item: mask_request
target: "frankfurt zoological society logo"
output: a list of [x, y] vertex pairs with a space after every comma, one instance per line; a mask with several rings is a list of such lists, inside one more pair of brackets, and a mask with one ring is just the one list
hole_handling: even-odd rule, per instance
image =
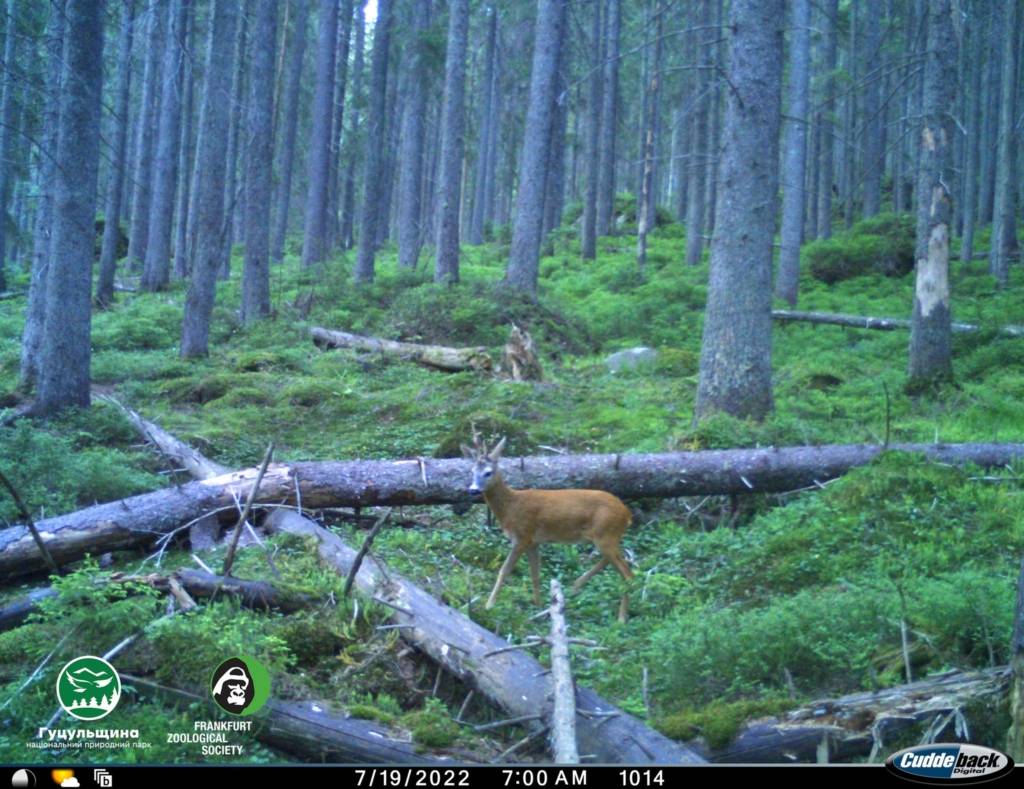
[[225, 661], [215, 670], [211, 679], [211, 692], [216, 703], [226, 712], [236, 715], [251, 715], [264, 705], [269, 697], [270, 685], [269, 673], [257, 660], [246, 656], [236, 656]]
[[109, 714], [118, 704], [121, 694], [121, 684], [118, 674], [111, 664], [101, 658], [93, 656], [82, 656], [71, 661], [65, 665], [58, 676], [56, 689], [59, 702], [66, 712], [77, 719], [89, 721], [99, 720]]

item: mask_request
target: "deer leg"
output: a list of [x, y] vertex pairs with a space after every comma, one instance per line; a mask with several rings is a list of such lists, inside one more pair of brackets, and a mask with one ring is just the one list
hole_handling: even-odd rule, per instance
[[608, 566], [610, 560], [604, 556], [596, 562], [594, 566], [575, 581], [572, 587], [572, 592], [577, 592], [592, 578]]
[[[617, 546], [613, 553], [608, 556], [609, 559], [627, 583], [633, 579], [633, 574], [623, 558]], [[621, 599], [618, 614], [618, 622], [623, 623], [627, 622], [629, 600], [629, 596], [628, 591], [623, 594]]]
[[539, 547], [535, 545], [528, 549], [527, 554], [530, 569], [533, 591], [533, 599], [535, 605], [541, 605], [540, 588], [540, 566]]
[[503, 585], [507, 577], [525, 549], [518, 544], [514, 544], [510, 553], [500, 569], [495, 585], [484, 607], [489, 609], [493, 606], [498, 593], [500, 589]]

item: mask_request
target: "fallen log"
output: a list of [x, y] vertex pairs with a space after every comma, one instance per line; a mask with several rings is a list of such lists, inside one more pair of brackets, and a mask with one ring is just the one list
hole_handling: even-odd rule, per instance
[[315, 344], [321, 347], [348, 348], [376, 353], [406, 359], [427, 367], [443, 371], [454, 372], [470, 370], [487, 371], [492, 370], [492, 361], [484, 347], [462, 348], [417, 344], [359, 335], [317, 327], [312, 327], [310, 331]]
[[49, 587], [41, 587], [30, 591], [26, 594], [17, 598], [0, 609], [0, 632], [12, 629], [22, 624], [30, 614], [38, 610], [39, 603], [44, 600], [57, 595], [57, 591]]
[[[587, 488], [606, 490], [624, 498], [668, 498], [695, 495], [781, 492], [810, 487], [837, 477], [876, 458], [886, 448], [879, 445], [830, 445], [647, 454], [539, 456], [507, 459], [502, 470], [512, 487]], [[475, 502], [468, 492], [472, 461], [463, 459], [418, 459], [393, 461], [312, 462], [270, 465], [262, 482], [256, 504], [300, 504], [305, 510], [345, 506], [397, 506]], [[91, 507], [37, 522], [37, 527], [58, 565], [109, 551], [148, 545], [157, 537], [182, 528], [215, 511], [237, 511], [236, 501], [246, 500], [258, 471], [248, 469]], [[1024, 443], [986, 444], [895, 444], [889, 450], [921, 453], [937, 463], [1001, 467], [1024, 458]], [[0, 580], [41, 572], [45, 566], [25, 526], [15, 526], [0, 530]]]
[[159, 452], [178, 464], [195, 479], [207, 479], [228, 473], [230, 469], [207, 458], [195, 449], [166, 431], [156, 424], [145, 419], [137, 412], [110, 396], [101, 394], [96, 397], [110, 403], [119, 408], [145, 440], [154, 445]]
[[562, 589], [558, 579], [552, 579], [549, 614], [551, 621], [549, 640], [551, 651], [552, 710], [551, 717], [551, 749], [556, 764], [579, 764], [576, 731], [576, 719], [575, 684], [571, 670], [567, 629], [564, 607], [565, 603]]
[[[953, 671], [920, 681], [877, 691], [856, 693], [830, 700], [820, 700], [792, 711], [784, 717], [748, 722], [728, 745], [710, 750], [704, 741], [692, 741], [688, 744], [710, 761], [721, 763], [771, 763], [814, 762], [826, 756], [829, 762], [871, 756], [878, 761], [894, 749], [888, 746], [905, 736], [908, 731], [928, 728], [933, 742], [970, 741], [956, 721], [966, 706], [975, 704], [992, 705], [1008, 692], [1011, 672], [1007, 666], [976, 672]], [[967, 734], [972, 730], [967, 716]]]
[[[772, 310], [772, 319], [784, 322], [805, 322], [815, 324], [835, 325], [887, 331], [902, 330], [910, 330], [911, 320], [882, 317], [873, 317], [844, 314], [825, 313], [783, 310]], [[981, 331], [984, 327], [972, 324], [960, 323], [951, 323], [951, 330], [955, 333], [972, 333]], [[997, 328], [1000, 334], [1016, 337], [1024, 336], [1024, 326], [1016, 325], [1009, 325]]]
[[[538, 712], [549, 708], [549, 684], [539, 663], [521, 650], [508, 650], [509, 643], [438, 600], [404, 578], [388, 571], [386, 575], [374, 559], [367, 555], [355, 577], [355, 586], [364, 594], [383, 603], [390, 609], [392, 621], [400, 626], [401, 638], [426, 654], [459, 680], [468, 683], [512, 716], [536, 718]], [[576, 696], [580, 716], [576, 726], [581, 750], [602, 763], [698, 763], [703, 761], [684, 745], [672, 741], [600, 698], [594, 691], [580, 687]], [[278, 509], [267, 519], [266, 526], [271, 532], [285, 532], [316, 540], [321, 559], [343, 575], [348, 575], [358, 553], [331, 532], [290, 510]]]
[[[260, 714], [261, 724], [254, 727], [253, 735], [260, 742], [298, 756], [310, 762], [376, 763], [387, 764], [443, 764], [452, 762], [448, 759], [418, 752], [418, 746], [378, 723], [349, 717], [329, 712], [327, 703], [312, 701], [281, 701], [271, 698]], [[203, 696], [157, 683], [141, 677], [122, 674], [122, 679], [143, 694], [167, 703], [186, 705], [201, 704], [214, 710], [209, 694]]]

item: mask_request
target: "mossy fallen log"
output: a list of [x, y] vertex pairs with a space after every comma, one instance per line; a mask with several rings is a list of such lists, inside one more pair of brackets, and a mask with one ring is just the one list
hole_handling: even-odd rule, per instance
[[[538, 456], [506, 459], [502, 472], [515, 488], [581, 488], [605, 490], [624, 498], [667, 498], [694, 495], [784, 492], [814, 486], [868, 463], [887, 449], [879, 445], [830, 445], [647, 454]], [[477, 502], [468, 492], [472, 461], [461, 459], [417, 459], [396, 461], [368, 460], [271, 464], [263, 479], [255, 503], [271, 505], [289, 504], [311, 509], [345, 506], [354, 507], [420, 505]], [[146, 546], [165, 534], [185, 528], [213, 512], [237, 512], [237, 501], [245, 501], [258, 473], [252, 468], [99, 505], [37, 522], [38, 530], [58, 565], [114, 550]], [[1024, 459], [1024, 443], [979, 444], [892, 444], [888, 450], [920, 453], [938, 463], [998, 468]], [[0, 582], [44, 571], [45, 564], [28, 530], [22, 525], [0, 530]]]
[[450, 372], [456, 372], [469, 370], [488, 371], [492, 370], [492, 361], [484, 347], [459, 348], [403, 342], [353, 334], [346, 332], [316, 327], [310, 329], [315, 344], [321, 347], [347, 348], [375, 353], [408, 360], [429, 368]]

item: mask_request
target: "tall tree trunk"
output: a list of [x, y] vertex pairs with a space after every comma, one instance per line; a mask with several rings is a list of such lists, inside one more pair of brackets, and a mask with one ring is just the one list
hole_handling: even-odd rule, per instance
[[185, 64], [187, 17], [190, 0], [171, 0], [162, 72], [163, 77], [155, 160], [153, 164], [154, 183], [152, 191], [144, 270], [141, 280], [141, 289], [148, 291], [159, 291], [169, 284], [172, 226], [178, 175], [182, 86]]
[[92, 268], [95, 238], [94, 228], [101, 119], [104, 4], [101, 0], [68, 0], [66, 7], [67, 40], [64, 47], [60, 123], [57, 148], [52, 226], [52, 258], [49, 266], [37, 398], [33, 409], [36, 414], [46, 415], [71, 406], [88, 406], [90, 401], [90, 343]]
[[13, 159], [17, 123], [15, 119], [16, 105], [15, 95], [19, 78], [17, 67], [17, 45], [22, 33], [18, 29], [19, 8], [15, 0], [7, 0], [6, 9], [6, 23], [4, 37], [2, 87], [0, 98], [0, 291], [6, 290], [7, 231], [8, 223], [7, 203], [12, 184], [10, 163]]
[[191, 204], [192, 172], [194, 147], [193, 140], [193, 129], [195, 74], [193, 63], [195, 50], [194, 41], [196, 36], [195, 7], [191, 1], [189, 7], [186, 34], [187, 46], [185, 57], [183, 112], [181, 134], [179, 148], [179, 184], [177, 204], [174, 250], [174, 275], [178, 280], [187, 278], [191, 267], [188, 257], [188, 236], [189, 208]]
[[612, 231], [615, 194], [616, 134], [618, 112], [619, 54], [621, 19], [621, 0], [607, 0], [605, 35], [604, 81], [602, 91], [602, 105], [597, 208], [597, 235], [605, 235]]
[[1009, 268], [1010, 239], [1006, 231], [1014, 208], [1013, 190], [1014, 182], [1013, 152], [1016, 94], [1016, 35], [1018, 15], [1016, 0], [1009, 0], [1003, 4], [1002, 37], [1002, 66], [998, 130], [998, 147], [989, 267], [990, 274], [995, 277], [1000, 288], [1008, 286]]
[[218, 279], [226, 281], [230, 278], [231, 255], [235, 238], [234, 220], [241, 191], [238, 184], [238, 164], [241, 147], [240, 141], [245, 101], [246, 57], [248, 52], [247, 41], [247, 27], [253, 0], [242, 0], [235, 42], [234, 71], [232, 80], [228, 134], [227, 165], [226, 165], [223, 227], [221, 233], [221, 257], [217, 275]]
[[53, 190], [56, 180], [56, 157], [45, 152], [56, 152], [60, 120], [60, 106], [65, 10], [64, 0], [55, 0], [51, 7], [45, 34], [45, 47], [47, 59], [38, 180], [38, 199], [33, 241], [30, 284], [22, 340], [19, 381], [19, 387], [29, 390], [36, 385], [40, 360], [40, 351], [45, 317], [46, 289], [50, 264], [53, 221]]
[[644, 122], [643, 169], [638, 212], [637, 247], [637, 265], [641, 271], [646, 267], [647, 235], [655, 227], [656, 205], [654, 190], [654, 174], [657, 124], [660, 112], [660, 97], [662, 37], [665, 9], [661, 4], [653, 9], [655, 17], [653, 52], [647, 89], [647, 116]]
[[362, 2], [357, 4], [353, 23], [355, 27], [355, 52], [353, 62], [353, 71], [352, 110], [348, 140], [345, 146], [345, 154], [347, 159], [342, 206], [341, 229], [341, 244], [344, 249], [351, 249], [354, 244], [355, 203], [356, 179], [359, 155], [362, 149], [361, 134], [361, 110], [363, 99], [365, 40], [365, 16]]
[[338, 0], [321, 0], [319, 14], [319, 33], [314, 94], [308, 163], [308, 184], [305, 209], [302, 260], [303, 267], [310, 267], [322, 262], [326, 256], [326, 218], [332, 119], [332, 104], [335, 75], [335, 62], [338, 16]]
[[423, 240], [421, 221], [422, 209], [422, 190], [427, 94], [426, 32], [430, 23], [430, 0], [414, 0], [411, 24], [411, 41], [405, 71], [406, 106], [402, 124], [400, 159], [401, 164], [399, 192], [398, 248], [399, 252], [398, 263], [401, 268], [415, 269]]
[[[384, 117], [385, 121], [385, 130], [378, 198], [379, 212], [379, 219], [376, 224], [376, 232], [375, 249], [379, 249], [389, 240], [392, 221], [392, 200], [400, 128], [403, 115], [404, 96], [400, 95], [398, 88], [399, 79], [389, 79], [387, 87]], [[390, 66], [394, 66], [397, 73], [400, 69], [400, 62], [391, 61]]]
[[985, 84], [985, 97], [983, 101], [982, 150], [978, 204], [978, 223], [983, 224], [991, 223], [993, 215], [996, 177], [996, 165], [998, 146], [1001, 85], [999, 65], [999, 55], [1002, 51], [1004, 44], [1001, 33], [1004, 16], [1007, 11], [1006, 4], [1001, 9], [991, 4], [988, 15], [988, 30], [984, 61], [986, 65]]
[[693, 82], [693, 97], [691, 117], [691, 164], [687, 180], [686, 217], [686, 265], [699, 265], [704, 247], [705, 183], [707, 153], [709, 145], [708, 136], [708, 110], [710, 103], [708, 92], [711, 81], [710, 72], [712, 66], [713, 42], [719, 35], [717, 31], [711, 28], [710, 0], [699, 0], [695, 7], [698, 32], [696, 36], [697, 63], [698, 67]]
[[817, 228], [818, 211], [817, 213], [819, 179], [818, 172], [820, 161], [819, 157], [820, 137], [820, 113], [814, 113], [810, 119], [810, 124], [807, 155], [807, 171], [805, 181], [806, 192], [805, 209], [805, 224], [804, 239], [814, 239], [818, 237]]
[[592, 0], [593, 5], [592, 12], [590, 44], [589, 49], [591, 56], [588, 61], [590, 69], [587, 109], [586, 168], [586, 187], [582, 219], [581, 242], [581, 254], [584, 259], [592, 260], [596, 258], [598, 184], [603, 73], [604, 65], [600, 57], [601, 49], [601, 12], [602, 0]]
[[532, 297], [536, 297], [545, 190], [545, 177], [548, 161], [547, 143], [549, 138], [556, 83], [556, 73], [560, 50], [563, 44], [563, 31], [566, 13], [566, 0], [538, 0], [529, 98], [521, 157], [510, 256], [505, 278], [506, 284]]
[[838, 0], [825, 0], [822, 6], [821, 25], [824, 31], [823, 58], [822, 68], [824, 72], [822, 109], [819, 126], [819, 161], [818, 170], [819, 178], [817, 216], [818, 238], [830, 238], [831, 234], [835, 131], [835, 100], [836, 86], [835, 73], [837, 65], [837, 36]]
[[239, 10], [236, 0], [215, 0], [212, 13], [197, 155], [197, 172], [201, 175], [193, 181], [197, 196], [196, 227], [196, 252], [185, 306], [180, 351], [182, 359], [207, 355], [210, 321], [214, 305], [216, 277], [221, 261], [224, 214], [224, 187], [234, 51], [234, 46], [225, 46], [223, 42], [234, 42]]
[[984, 51], [985, 31], [985, 20], [980, 17], [980, 8], [974, 7], [968, 20], [968, 32], [965, 36], [965, 43], [968, 67], [969, 90], [968, 97], [969, 107], [967, 118], [966, 160], [963, 181], [963, 225], [961, 243], [961, 261], [968, 264], [973, 257], [975, 228], [977, 219], [979, 161], [981, 152], [983, 93], [982, 77], [984, 60], [978, 55]]
[[352, 19], [352, 0], [343, 0], [339, 11], [336, 68], [333, 103], [333, 114], [329, 162], [327, 206], [325, 216], [325, 252], [332, 250], [338, 246], [340, 224], [338, 215], [340, 186], [339, 179], [339, 169], [343, 138], [347, 77]]
[[269, 230], [273, 164], [273, 93], [265, 88], [273, 82], [277, 40], [277, 0], [256, 0], [248, 113], [248, 132], [245, 142], [248, 148], [246, 186], [245, 251], [242, 288], [241, 317], [243, 323], [251, 323], [270, 314], [269, 248]]
[[778, 182], [778, 134], [781, 112], [784, 0], [732, 0], [727, 31], [731, 47], [720, 160], [716, 230], [712, 244], [708, 296], [705, 317], [695, 417], [699, 419], [720, 411], [739, 417], [761, 419], [772, 409], [771, 358], [771, 279], [776, 197]]
[[370, 85], [370, 102], [367, 129], [366, 162], [363, 189], [363, 200], [360, 210], [360, 231], [354, 279], [359, 283], [371, 282], [374, 278], [377, 235], [380, 209], [381, 183], [385, 168], [383, 145], [387, 126], [386, 110], [388, 66], [392, 15], [392, 0], [378, 0], [378, 14], [374, 32]]
[[[713, 82], [713, 88], [711, 99], [709, 139], [713, 142], [708, 149], [710, 155], [705, 166], [706, 172], [705, 176], [706, 186], [704, 232], [706, 236], [714, 236], [718, 182], [719, 148], [718, 142], [722, 136], [720, 132], [723, 112], [722, 101], [723, 80], [717, 77]], [[723, 54], [725, 50], [720, 40], [714, 43], [716, 75], [723, 73], [725, 66]], [[721, 30], [724, 18], [724, 0], [716, 0], [715, 5], [715, 16], [714, 25], [716, 30]]]
[[283, 259], [291, 197], [298, 119], [298, 106], [300, 98], [303, 60], [306, 47], [309, 6], [309, 0], [293, 0], [292, 12], [294, 19], [294, 31], [291, 42], [283, 104], [284, 132], [279, 149], [280, 172], [271, 245], [271, 256], [274, 261], [280, 263]]
[[[124, 0], [118, 48], [118, 74], [115, 92], [117, 99], [113, 146], [113, 155], [107, 187], [107, 196], [104, 214], [104, 229], [100, 260], [100, 269], [95, 298], [97, 308], [109, 308], [114, 302], [114, 284], [120, 238], [120, 219], [126, 157], [131, 71], [131, 53], [135, 20], [135, 0]], [[57, 14], [62, 13], [55, 8], [51, 13]]]
[[563, 43], [560, 53], [556, 76], [549, 143], [549, 155], [545, 186], [545, 198], [542, 237], [546, 236], [561, 223], [564, 204], [565, 181], [566, 139], [569, 112], [567, 44]]
[[857, 143], [857, 129], [856, 125], [857, 109], [857, 86], [859, 77], [858, 58], [858, 35], [857, 0], [850, 0], [848, 28], [848, 53], [846, 59], [847, 70], [852, 84], [846, 91], [843, 116], [841, 184], [844, 225], [848, 230], [853, 224], [856, 186], [855, 169], [855, 147]]
[[774, 293], [794, 307], [797, 303], [799, 286], [800, 254], [804, 221], [807, 132], [810, 77], [810, 42], [811, 0], [793, 0], [790, 80], [782, 179], [783, 197], [780, 255]]
[[485, 196], [488, 186], [488, 164], [491, 154], [491, 149], [496, 143], [496, 130], [492, 121], [492, 110], [495, 99], [494, 86], [498, 10], [490, 5], [487, 9], [489, 19], [487, 40], [484, 55], [484, 71], [480, 87], [481, 99], [479, 121], [479, 137], [474, 172], [475, 176], [473, 201], [468, 234], [469, 244], [478, 245], [484, 243], [484, 226], [490, 217], [485, 215]]
[[436, 200], [438, 215], [435, 271], [434, 278], [439, 284], [459, 282], [459, 212], [461, 196], [460, 181], [463, 150], [465, 59], [468, 42], [469, 9], [467, 0], [451, 0], [449, 4], [449, 24], [445, 71], [444, 97], [441, 121], [440, 173]]
[[145, 261], [148, 238], [150, 206], [153, 175], [153, 155], [159, 105], [160, 67], [164, 50], [164, 31], [169, 5], [153, 4], [148, 9], [149, 18], [146, 45], [146, 54], [136, 135], [136, 148], [128, 255], [128, 267], [134, 272], [141, 271]]
[[885, 65], [881, 50], [881, 17], [880, 10], [868, 4], [865, 11], [866, 81], [864, 99], [865, 133], [863, 148], [864, 152], [862, 167], [863, 197], [863, 216], [868, 217], [876, 215], [881, 209], [881, 183], [884, 170], [883, 120], [884, 110], [881, 105], [882, 70]]
[[949, 286], [948, 282], [950, 226], [952, 217], [952, 197], [948, 184], [952, 162], [952, 143], [957, 84], [957, 39], [953, 24], [950, 0], [931, 0], [927, 5], [927, 53], [925, 63], [923, 105], [924, 113], [920, 142], [920, 169], [916, 191], [918, 199], [916, 243], [916, 282], [910, 345], [909, 372], [910, 384], [916, 387], [951, 377]]

